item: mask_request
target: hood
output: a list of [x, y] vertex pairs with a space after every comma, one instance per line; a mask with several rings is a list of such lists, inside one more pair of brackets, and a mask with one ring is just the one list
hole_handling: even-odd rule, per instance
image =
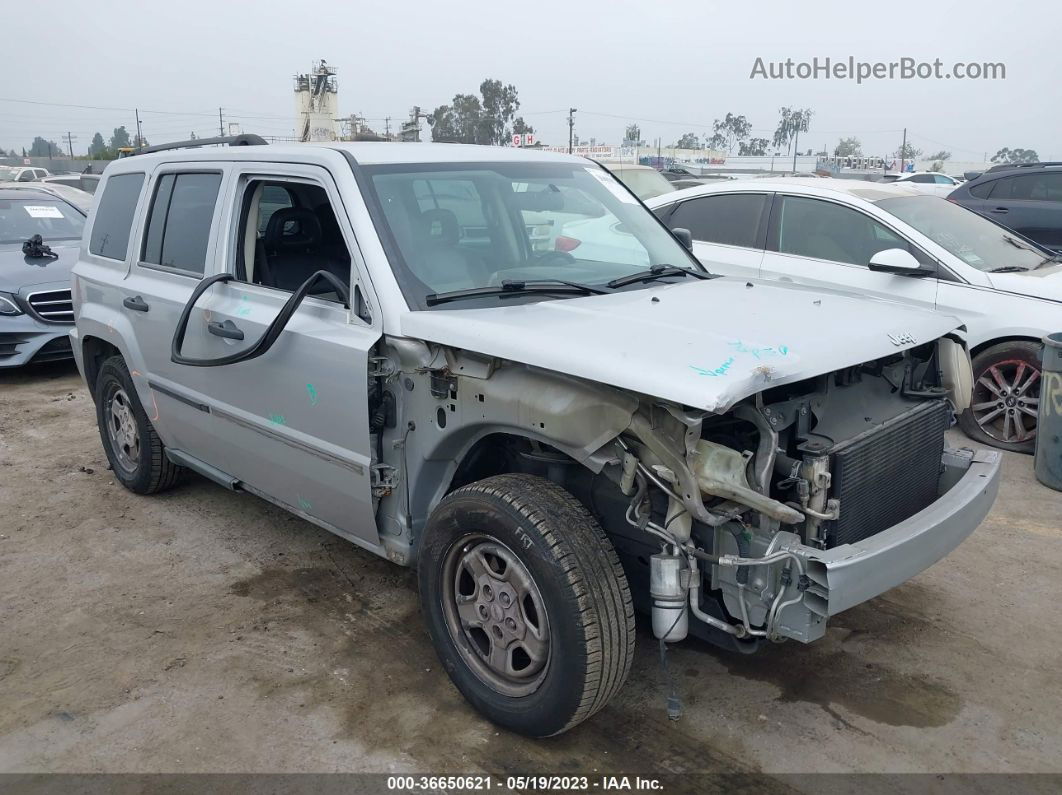
[[400, 327], [403, 335], [539, 367], [715, 412], [727, 411], [737, 401], [764, 390], [878, 358], [936, 339], [961, 325], [951, 316], [887, 301], [799, 286], [728, 278], [719, 278], [610, 294], [479, 309], [419, 311], [403, 314]]
[[1039, 268], [1033, 271], [1009, 273], [991, 273], [987, 274], [992, 285], [996, 289], [1006, 292], [1054, 301], [1062, 302], [1062, 264]]
[[45, 244], [50, 245], [57, 258], [29, 258], [22, 253], [21, 244], [0, 245], [0, 291], [15, 293], [26, 287], [42, 284], [61, 282], [69, 282], [72, 268], [78, 258], [80, 241], [63, 241], [62, 243], [50, 244], [45, 240]]

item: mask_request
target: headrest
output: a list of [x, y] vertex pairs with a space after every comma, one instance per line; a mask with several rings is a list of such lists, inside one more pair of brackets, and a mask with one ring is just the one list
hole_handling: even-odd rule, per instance
[[318, 245], [322, 239], [322, 229], [319, 219], [312, 211], [302, 208], [283, 208], [277, 210], [270, 216], [264, 235], [264, 245], [268, 250], [295, 249], [306, 249]]
[[458, 222], [455, 213], [449, 210], [441, 209], [424, 210], [420, 215], [418, 230], [422, 241], [433, 245], [452, 246], [457, 245], [460, 235]]

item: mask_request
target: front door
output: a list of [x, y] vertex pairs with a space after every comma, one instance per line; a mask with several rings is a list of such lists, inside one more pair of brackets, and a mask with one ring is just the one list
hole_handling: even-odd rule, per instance
[[[379, 339], [380, 331], [345, 308], [343, 292], [326, 280], [319, 280], [294, 312], [276, 341], [262, 356], [229, 364], [199, 368], [209, 373], [207, 392], [218, 439], [225, 449], [224, 469], [244, 486], [357, 542], [374, 548], [379, 543], [374, 516], [370, 472], [372, 462], [368, 414], [369, 352]], [[227, 239], [218, 240], [216, 273], [232, 273], [235, 279], [210, 286], [191, 314], [184, 351], [215, 359], [247, 351], [265, 332], [297, 288], [320, 269], [334, 275], [351, 294], [361, 281], [351, 256], [354, 241], [335, 184], [325, 169], [303, 165], [239, 164], [226, 200], [229, 218]]]
[[857, 209], [826, 200], [800, 196], [778, 195], [772, 212], [768, 243], [762, 266], [762, 273], [765, 278], [849, 291], [880, 298], [917, 304], [931, 310], [936, 307], [938, 280], [934, 276], [916, 277], [870, 271], [867, 266], [873, 254], [886, 249], [901, 248], [924, 260], [927, 267], [933, 266], [928, 257], [891, 229]]

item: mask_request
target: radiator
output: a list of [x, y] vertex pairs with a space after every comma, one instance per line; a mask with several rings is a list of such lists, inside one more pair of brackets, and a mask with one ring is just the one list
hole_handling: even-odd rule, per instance
[[860, 541], [900, 522], [928, 506], [937, 498], [945, 433], [950, 421], [950, 406], [942, 399], [922, 403], [877, 428], [841, 443], [831, 450], [832, 483], [830, 496], [840, 500], [840, 517], [826, 524], [826, 548]]

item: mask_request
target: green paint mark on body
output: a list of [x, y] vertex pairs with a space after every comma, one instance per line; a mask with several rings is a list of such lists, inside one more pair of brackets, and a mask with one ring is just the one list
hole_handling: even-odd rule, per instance
[[286, 420], [284, 416], [279, 414], [271, 414], [269, 418], [270, 422], [277, 425], [286, 425]]
[[309, 397], [310, 405], [314, 406], [318, 405], [319, 397], [317, 392], [313, 384], [307, 382], [306, 387]]

